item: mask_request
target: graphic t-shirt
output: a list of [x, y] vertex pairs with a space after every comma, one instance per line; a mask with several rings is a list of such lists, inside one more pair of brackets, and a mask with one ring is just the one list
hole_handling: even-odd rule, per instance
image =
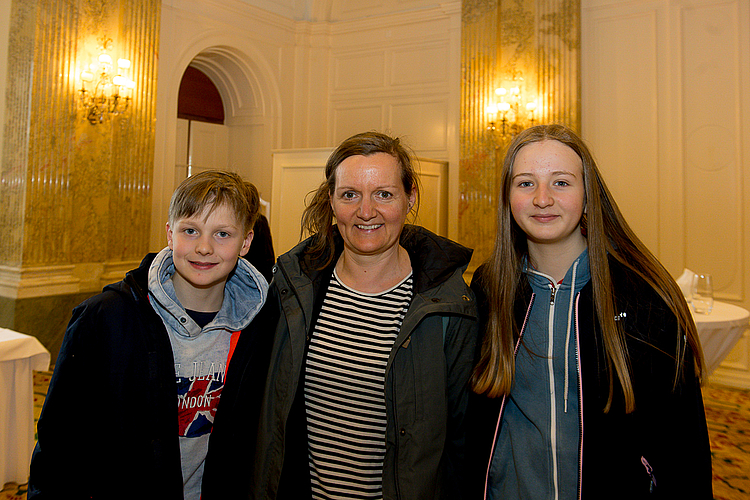
[[188, 500], [199, 500], [204, 461], [206, 456], [208, 441], [222, 391], [230, 353], [242, 330], [247, 327], [265, 300], [268, 285], [259, 272], [241, 258], [225, 283], [223, 300], [218, 313], [205, 313], [186, 310], [177, 298], [173, 280], [175, 269], [172, 250], [167, 247], [157, 254], [149, 268], [148, 286], [150, 302], [155, 312], [161, 317], [171, 344], [177, 388], [178, 427], [183, 481], [184, 498]]
[[[192, 338], [169, 332], [175, 361], [180, 448], [182, 460], [182, 470], [184, 485], [184, 496], [186, 500], [199, 499], [203, 467], [212, 426], [224, 383], [232, 333], [223, 329], [209, 329]], [[189, 315], [201, 328], [210, 322], [212, 318], [207, 320], [188, 310]]]

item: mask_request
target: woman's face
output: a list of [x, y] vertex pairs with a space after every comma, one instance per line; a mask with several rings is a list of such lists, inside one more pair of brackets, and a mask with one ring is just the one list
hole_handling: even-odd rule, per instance
[[377, 255], [398, 249], [399, 237], [410, 209], [415, 200], [415, 190], [407, 194], [401, 181], [401, 169], [394, 157], [386, 153], [377, 153], [367, 156], [357, 155], [346, 158], [336, 169], [334, 190], [331, 196], [331, 203], [338, 228], [343, 238], [346, 250], [359, 255]]
[[586, 241], [580, 231], [579, 225], [584, 209], [584, 201], [585, 195], [582, 162], [580, 158], [571, 148], [556, 140], [547, 140], [529, 144], [518, 151], [512, 168], [510, 194], [509, 198], [511, 211], [515, 221], [525, 233], [530, 246], [537, 245], [559, 245], [570, 250], [582, 251], [586, 245]]

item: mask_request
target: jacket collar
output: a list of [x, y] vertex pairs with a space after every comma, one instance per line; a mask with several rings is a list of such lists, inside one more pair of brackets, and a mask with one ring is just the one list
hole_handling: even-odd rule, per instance
[[[197, 336], [202, 330], [186, 313], [184, 308], [177, 299], [170, 278], [175, 271], [172, 259], [172, 251], [165, 247], [160, 253], [146, 255], [139, 268], [127, 274], [125, 282], [133, 291], [136, 301], [147, 299], [147, 292], [151, 295], [150, 303], [156, 312], [175, 330], [186, 336]], [[236, 331], [244, 329], [250, 322], [266, 299], [268, 286], [266, 281], [256, 269], [243, 259], [238, 259], [237, 266], [226, 283], [224, 302], [218, 314], [207, 328], [214, 329], [221, 328]]]
[[[157, 254], [158, 253], [148, 253], [142, 260], [139, 267], [126, 273], [126, 275], [123, 281], [130, 289], [134, 299], [138, 302], [145, 300], [147, 300], [148, 282], [148, 274], [150, 266]], [[105, 289], [117, 289], [117, 284], [106, 285]]]
[[[454, 274], [457, 269], [466, 268], [471, 258], [473, 250], [419, 226], [411, 225], [406, 225], [400, 236], [400, 244], [409, 252], [414, 278], [414, 285], [416, 293], [429, 289], [444, 282]], [[321, 269], [324, 259], [314, 259], [304, 251], [311, 245], [312, 238], [308, 238], [286, 254], [280, 257], [279, 261], [285, 265], [292, 265], [314, 282], [319, 278], [321, 274], [328, 275], [332, 272], [332, 268], [343, 251], [344, 244], [337, 228], [334, 227], [335, 253], [331, 264], [325, 268]], [[290, 274], [295, 274], [293, 270]]]

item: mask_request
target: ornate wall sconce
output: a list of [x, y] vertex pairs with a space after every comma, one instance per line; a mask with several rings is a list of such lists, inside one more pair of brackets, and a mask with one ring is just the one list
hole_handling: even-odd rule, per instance
[[511, 138], [526, 128], [533, 126], [535, 122], [534, 113], [538, 107], [535, 99], [530, 99], [522, 94], [520, 87], [514, 86], [507, 89], [503, 87], [496, 88], [495, 93], [499, 100], [488, 105], [485, 110], [488, 118], [488, 130], [500, 136], [503, 140]]
[[[117, 59], [117, 74], [115, 74], [112, 57], [103, 51], [98, 57], [97, 62], [91, 63], [88, 68], [80, 73], [81, 87], [79, 91], [80, 97], [80, 103], [85, 112], [86, 119], [93, 125], [102, 123], [114, 115], [118, 115], [126, 112], [130, 103], [132, 91], [135, 87], [135, 82], [125, 75], [126, 71], [130, 69], [131, 63], [129, 59]], [[90, 90], [86, 88], [88, 83]]]

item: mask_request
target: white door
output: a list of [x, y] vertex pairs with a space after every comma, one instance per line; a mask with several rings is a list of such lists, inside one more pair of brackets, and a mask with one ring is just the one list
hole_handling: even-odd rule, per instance
[[177, 183], [189, 176], [201, 171], [212, 169], [228, 170], [229, 163], [228, 158], [229, 131], [227, 126], [191, 120], [177, 119], [176, 166], [175, 173]]

